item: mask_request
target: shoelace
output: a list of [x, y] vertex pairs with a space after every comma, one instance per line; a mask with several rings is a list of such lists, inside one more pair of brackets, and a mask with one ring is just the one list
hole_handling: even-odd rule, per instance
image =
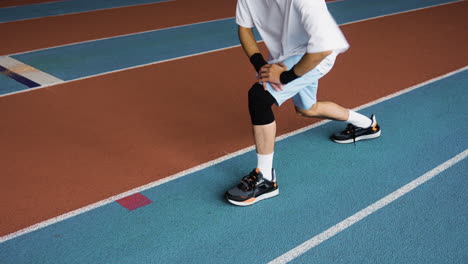
[[355, 141], [356, 137], [355, 132], [356, 127], [354, 125], [350, 124], [348, 124], [344, 132], [347, 134], [351, 134], [351, 135], [353, 139], [353, 143], [355, 147]]
[[254, 174], [254, 172], [251, 172], [250, 174], [242, 178], [241, 182], [242, 186], [245, 190], [249, 190], [255, 188], [256, 186], [257, 179], [257, 175]]

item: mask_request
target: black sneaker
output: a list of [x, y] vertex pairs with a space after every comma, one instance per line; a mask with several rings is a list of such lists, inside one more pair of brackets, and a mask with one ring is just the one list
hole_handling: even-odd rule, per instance
[[259, 201], [269, 198], [273, 197], [279, 194], [279, 190], [276, 182], [276, 178], [274, 169], [272, 169], [272, 181], [264, 180], [262, 173], [258, 169], [254, 169], [250, 174], [242, 178], [241, 182], [235, 187], [229, 190], [225, 194], [225, 198], [231, 203], [235, 205], [242, 206], [246, 206], [251, 205]]
[[381, 135], [381, 131], [379, 126], [376, 120], [375, 115], [372, 115], [371, 118], [372, 122], [370, 127], [366, 128], [357, 127], [349, 123], [344, 131], [338, 132], [332, 135], [331, 138], [334, 142], [341, 143], [352, 143], [360, 140], [376, 138]]

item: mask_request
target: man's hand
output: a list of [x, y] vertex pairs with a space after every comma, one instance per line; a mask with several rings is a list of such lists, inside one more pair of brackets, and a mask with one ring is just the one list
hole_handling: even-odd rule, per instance
[[265, 65], [260, 69], [258, 77], [259, 82], [262, 82], [265, 90], [267, 90], [266, 81], [267, 83], [268, 81], [275, 91], [279, 91], [283, 90], [283, 85], [280, 80], [280, 76], [282, 72], [287, 71], [287, 70], [286, 66], [282, 63], [279, 63], [275, 64], [269, 64]]

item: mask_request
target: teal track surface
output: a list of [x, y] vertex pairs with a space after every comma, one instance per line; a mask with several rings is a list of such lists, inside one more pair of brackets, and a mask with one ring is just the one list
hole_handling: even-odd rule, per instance
[[[382, 129], [382, 138], [345, 145], [334, 144], [327, 138], [331, 133], [342, 128], [339, 122], [330, 122], [280, 141], [277, 145], [275, 163], [278, 168], [280, 196], [243, 209], [229, 205], [223, 200], [223, 191], [236, 183], [247, 167], [253, 167], [254, 153], [250, 152], [142, 192], [154, 203], [130, 212], [115, 202], [0, 244], [0, 263], [255, 263], [266, 263], [334, 225], [429, 171], [467, 149], [468, 137], [463, 136], [468, 128], [466, 83], [468, 83], [468, 70], [454, 75], [361, 110], [363, 114], [377, 113]], [[468, 231], [467, 178], [468, 160], [464, 159], [413, 191], [328, 240], [296, 259], [295, 263], [466, 263], [468, 242], [466, 238]]]
[[[66, 81], [77, 79], [123, 69], [211, 51], [239, 45], [234, 18], [228, 18], [220, 20], [164, 29], [100, 40], [18, 54], [10, 56], [18, 60]], [[328, 4], [330, 10], [339, 24], [348, 23], [361, 20], [415, 9], [440, 4], [454, 2], [453, 0], [416, 0], [380, 1], [377, 5], [374, 0], [347, 0], [339, 2], [333, 2]], [[260, 40], [258, 34], [256, 39]]]
[[468, 218], [468, 212], [466, 203], [468, 196], [466, 189], [468, 185], [466, 174], [468, 167], [468, 160], [455, 165], [394, 203], [379, 211], [339, 234], [336, 238], [333, 238], [298, 258], [291, 263], [370, 263], [465, 263], [468, 258], [466, 235], [468, 230], [466, 222]]
[[62, 1], [38, 4], [18, 6], [0, 9], [0, 23], [5, 22], [9, 22], [21, 20], [68, 14], [93, 11], [98, 10], [144, 4], [162, 2], [169, 1], [167, 0], [108, 0], [104, 1], [88, 0], [66, 0]]

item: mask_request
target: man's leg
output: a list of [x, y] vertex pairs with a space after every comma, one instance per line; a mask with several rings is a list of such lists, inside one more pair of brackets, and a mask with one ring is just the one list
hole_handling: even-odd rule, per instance
[[347, 121], [349, 117], [349, 110], [335, 103], [327, 101], [324, 101], [315, 103], [310, 109], [304, 110], [297, 107], [296, 108], [297, 113], [303, 116], [310, 117], [317, 117], [326, 119], [330, 119], [340, 121]]
[[249, 91], [248, 96], [248, 106], [252, 125], [254, 141], [257, 153], [257, 167], [263, 175], [264, 179], [272, 181], [273, 177], [272, 172], [272, 166], [274, 150], [274, 146], [276, 135], [276, 124], [273, 112], [271, 108], [276, 102], [275, 98], [267, 91], [265, 91], [262, 85], [255, 83]]
[[249, 111], [253, 127], [253, 135], [257, 153], [257, 168], [255, 169], [242, 179], [241, 183], [227, 191], [225, 194], [226, 199], [231, 203], [236, 205], [245, 206], [253, 204], [258, 201], [278, 195], [279, 191], [276, 182], [276, 180], [272, 166], [276, 133], [276, 124], [271, 107], [276, 101], [272, 95], [263, 89], [263, 86], [257, 83], [249, 91], [248, 97], [249, 105]]
[[272, 171], [273, 165], [274, 147], [276, 135], [276, 121], [266, 125], [254, 125], [252, 126], [254, 142], [256, 147], [257, 157], [257, 167], [262, 174], [263, 178], [269, 181], [273, 181], [273, 173]]
[[253, 135], [256, 148], [256, 152], [261, 155], [268, 155], [273, 153], [274, 151], [274, 146], [276, 135], [276, 123], [274, 120], [272, 123], [265, 125], [253, 125]]
[[338, 143], [349, 143], [364, 139], [372, 139], [380, 136], [380, 128], [374, 115], [369, 118], [352, 110], [343, 107], [333, 102], [324, 101], [315, 103], [311, 108], [304, 110], [296, 107], [296, 112], [302, 116], [311, 117], [316, 117], [341, 121], [346, 121], [351, 124], [343, 131], [334, 134], [331, 138], [334, 141]]

